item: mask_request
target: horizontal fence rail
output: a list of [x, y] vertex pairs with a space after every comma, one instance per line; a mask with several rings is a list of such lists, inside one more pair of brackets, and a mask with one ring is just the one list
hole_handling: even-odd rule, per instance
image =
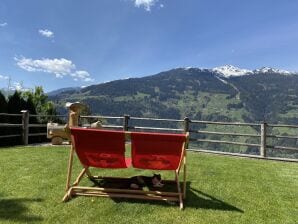
[[103, 128], [115, 128], [120, 129], [118, 128], [122, 129], [123, 127], [124, 126], [116, 125], [102, 125]]
[[48, 134], [45, 132], [42, 133], [32, 133], [28, 134], [29, 137], [34, 136], [44, 136]]
[[16, 117], [22, 117], [22, 114], [14, 114], [4, 113], [0, 113], [0, 116], [4, 116], [11, 117], [9, 116]]
[[248, 143], [236, 142], [226, 141], [216, 140], [202, 139], [198, 139], [190, 138], [190, 141], [205, 142], [212, 143], [216, 143], [229, 144], [236, 145], [247, 146], [260, 147], [260, 144], [252, 144]]
[[191, 123], [207, 124], [225, 125], [229, 125], [244, 126], [258, 126], [261, 124], [253, 123], [249, 123], [233, 122], [223, 122], [207, 121], [191, 120]]
[[39, 114], [41, 115], [37, 115], [33, 114], [35, 115], [30, 114], [29, 116], [32, 117], [47, 117], [58, 118], [62, 118], [60, 117], [65, 118], [69, 116], [67, 115], [45, 115]]
[[298, 141], [298, 135], [297, 137], [295, 136], [290, 136], [276, 135], [267, 135], [268, 138], [277, 138], [292, 139], [297, 139]]
[[103, 119], [123, 119], [123, 117], [109, 116], [91, 116], [81, 115], [80, 118], [88, 118]]
[[0, 139], [7, 138], [20, 137], [23, 135], [19, 134], [18, 135], [16, 134], [14, 135], [4, 135], [0, 136]]
[[298, 162], [298, 160], [296, 159], [287, 158], [275, 157], [263, 157], [259, 155], [244, 154], [232, 152], [217, 151], [202, 149], [198, 148], [194, 149], [193, 148], [189, 148], [188, 151], [200, 152], [204, 153], [215, 154], [224, 155], [240, 157], [256, 158], [259, 159], [265, 159], [279, 161], [297, 162]]
[[171, 131], [180, 132], [184, 131], [184, 129], [180, 129], [166, 128], [149, 127], [147, 127], [135, 126], [133, 127], [129, 127], [130, 129], [143, 130], [149, 130], [164, 131]]
[[291, 150], [298, 151], [298, 148], [294, 147], [290, 147], [278, 146], [273, 146], [267, 145], [267, 148], [275, 149], [284, 150]]
[[160, 121], [175, 122], [184, 122], [184, 120], [171, 119], [167, 119], [153, 118], [146, 118], [134, 117], [130, 117], [130, 119], [135, 120], [140, 120], [155, 121]]
[[[270, 157], [267, 154], [268, 149], [273, 150], [280, 150], [298, 152], [298, 147], [294, 147], [274, 145], [266, 143], [268, 139], [281, 139], [294, 141], [298, 139], [298, 135], [276, 135], [269, 133], [268, 128], [284, 128], [297, 129], [298, 125], [275, 124], [259, 123], [229, 122], [208, 121], [196, 120], [192, 120], [188, 118], [182, 119], [145, 118], [139, 117], [130, 117], [129, 115], [119, 116], [80, 115], [79, 120], [85, 119], [88, 121], [95, 120], [99, 120], [106, 124], [100, 125], [104, 128], [121, 129], [128, 131], [133, 130], [139, 131], [144, 130], [150, 131], [181, 132], [188, 132], [191, 134], [190, 143], [195, 143], [197, 142], [215, 144], [226, 144], [238, 146], [253, 147], [259, 149], [259, 155], [245, 154], [240, 153], [219, 151], [196, 148], [196, 149], [189, 147], [189, 150], [195, 151], [240, 156], [259, 158], [282, 160], [298, 162], [298, 159]], [[39, 136], [44, 136], [48, 134], [46, 132], [34, 133], [29, 133], [29, 128], [44, 128], [48, 125], [43, 123], [37, 124], [29, 124], [29, 117], [40, 118], [48, 118], [48, 123], [51, 119], [62, 118], [68, 118], [68, 115], [30, 115], [28, 111], [22, 111], [22, 114], [12, 114], [0, 113], [0, 116], [9, 117], [22, 117], [22, 124], [0, 123], [0, 127], [15, 128], [21, 128], [21, 134], [0, 135], [0, 139], [3, 139], [17, 137], [22, 137], [24, 144], [28, 144], [28, 137]], [[224, 126], [235, 126], [252, 127], [256, 134], [221, 131], [200, 130], [200, 126], [197, 125]], [[212, 139], [207, 137], [210, 136], [230, 137], [235, 138], [239, 137], [256, 139], [252, 142], [254, 143]], [[168, 121], [172, 125], [169, 127], [161, 127], [161, 124], [166, 125]], [[85, 123], [81, 126], [91, 126], [91, 123]], [[156, 125], [151, 125], [145, 126], [144, 123], [148, 125], [151, 121]], [[114, 121], [112, 124], [107, 121]], [[195, 137], [196, 134], [200, 137]], [[255, 143], [256, 140], [259, 143]], [[139, 124], [134, 124], [136, 122]]]
[[0, 123], [0, 127], [22, 127], [22, 124], [16, 124], [4, 123]]
[[29, 124], [29, 127], [47, 127], [47, 124]]
[[293, 128], [298, 128], [298, 125], [292, 125], [278, 124], [268, 124], [268, 127], [278, 127]]
[[252, 137], [259, 137], [262, 135], [258, 134], [260, 135], [250, 134], [237, 133], [223, 132], [219, 132], [203, 131], [195, 130], [191, 130], [188, 132], [203, 134], [219, 135], [239, 136]]

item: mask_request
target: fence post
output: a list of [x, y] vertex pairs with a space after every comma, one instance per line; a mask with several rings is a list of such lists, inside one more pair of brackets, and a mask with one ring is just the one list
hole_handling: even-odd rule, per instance
[[22, 141], [24, 145], [28, 145], [29, 128], [29, 111], [27, 110], [23, 110], [21, 111], [22, 115]]
[[263, 122], [261, 125], [261, 143], [260, 152], [260, 156], [265, 157], [266, 157], [266, 145], [267, 129], [267, 123]]
[[129, 115], [124, 115], [123, 125], [123, 129], [124, 131], [128, 131], [129, 127], [129, 124], [128, 124], [130, 117]]
[[189, 125], [191, 121], [188, 117], [185, 117], [184, 120], [184, 131], [185, 133], [190, 131], [189, 130], [189, 128], [190, 130]]

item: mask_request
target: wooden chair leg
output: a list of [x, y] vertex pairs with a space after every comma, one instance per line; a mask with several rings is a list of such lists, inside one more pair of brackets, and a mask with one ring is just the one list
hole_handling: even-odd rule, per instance
[[70, 188], [65, 194], [62, 200], [64, 202], [68, 201], [71, 197], [72, 195], [72, 188]]
[[179, 195], [179, 202], [180, 210], [184, 209], [183, 208], [183, 202], [181, 190], [179, 179], [178, 175], [178, 171], [175, 171], [175, 179], [177, 184], [177, 188]]
[[87, 174], [88, 178], [92, 178], [93, 177], [89, 169], [89, 167], [85, 167], [86, 171], [86, 176]]
[[82, 178], [86, 172], [87, 168], [83, 168], [81, 172], [78, 176], [76, 180], [73, 184], [73, 186], [74, 186], [78, 185]]
[[186, 197], [186, 157], [184, 157], [183, 172], [183, 199], [187, 198]]
[[68, 191], [70, 187], [71, 175], [72, 171], [72, 167], [74, 154], [74, 149], [72, 145], [71, 147], [69, 156], [68, 169], [67, 176], [66, 187], [65, 191]]

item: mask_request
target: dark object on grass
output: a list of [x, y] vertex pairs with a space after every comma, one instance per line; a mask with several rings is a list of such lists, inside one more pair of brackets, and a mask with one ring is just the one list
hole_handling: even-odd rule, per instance
[[130, 183], [129, 187], [133, 189], [141, 189], [144, 187], [148, 187], [150, 188], [155, 187], [159, 187], [159, 188], [164, 186], [163, 182], [162, 184], [161, 175], [159, 174], [155, 174], [151, 177], [145, 176], [135, 176], [131, 178], [130, 179]]

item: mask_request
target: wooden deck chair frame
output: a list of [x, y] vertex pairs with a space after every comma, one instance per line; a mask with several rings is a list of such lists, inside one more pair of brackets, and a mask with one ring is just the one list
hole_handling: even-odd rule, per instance
[[[188, 142], [188, 133], [186, 133], [186, 139], [183, 145], [181, 160], [180, 160], [178, 168], [174, 171], [175, 173], [175, 180], [165, 180], [164, 183], [171, 183], [175, 182], [177, 186], [177, 192], [150, 191], [137, 190], [129, 189], [120, 189], [110, 188], [94, 187], [78, 186], [83, 177], [86, 176], [90, 179], [101, 179], [110, 178], [121, 179], [125, 180], [130, 178], [111, 177], [95, 176], [90, 173], [89, 167], [82, 164], [83, 168], [72, 184], [71, 184], [73, 164], [73, 160], [76, 153], [74, 144], [72, 143], [69, 155], [67, 174], [65, 193], [63, 198], [63, 202], [66, 202], [74, 196], [93, 196], [117, 198], [125, 198], [140, 199], [151, 200], [174, 201], [179, 202], [180, 209], [183, 209], [183, 201], [186, 197], [186, 149]], [[181, 168], [183, 168], [183, 182], [181, 187], [179, 180], [179, 176]], [[131, 132], [125, 132], [126, 137], [129, 138]]]

